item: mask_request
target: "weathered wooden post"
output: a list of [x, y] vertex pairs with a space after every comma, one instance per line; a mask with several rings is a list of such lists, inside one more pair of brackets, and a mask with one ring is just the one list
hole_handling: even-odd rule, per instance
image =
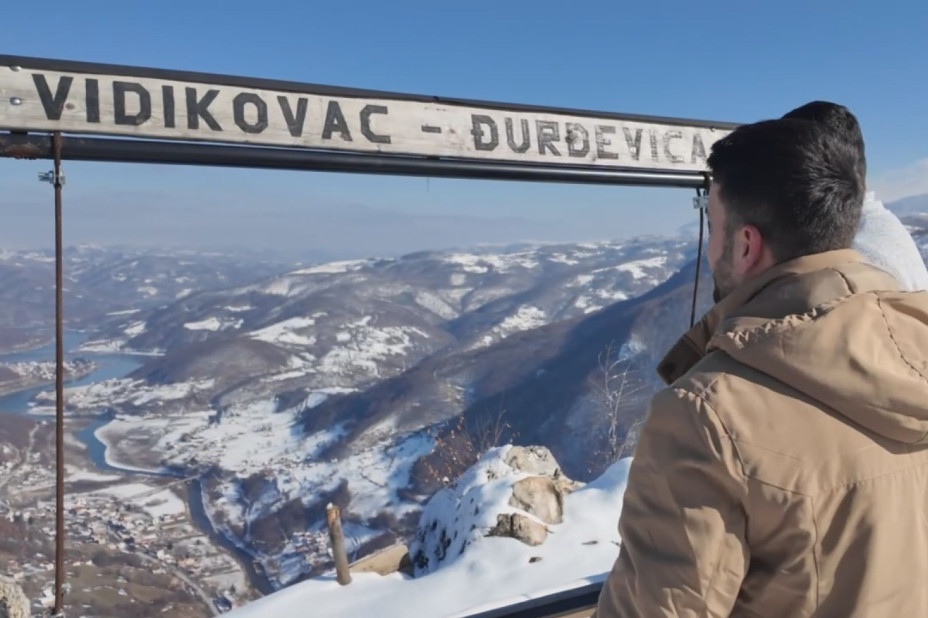
[[327, 505], [327, 521], [331, 545], [336, 568], [337, 580], [341, 585], [347, 585], [351, 583], [351, 578], [340, 517], [339, 507], [331, 503]]

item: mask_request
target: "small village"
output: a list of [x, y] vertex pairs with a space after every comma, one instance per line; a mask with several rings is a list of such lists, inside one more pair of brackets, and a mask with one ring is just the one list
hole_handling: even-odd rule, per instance
[[[163, 590], [171, 594], [153, 595], [149, 603], [167, 611], [171, 604], [183, 600], [209, 605], [214, 615], [233, 609], [253, 597], [242, 566], [193, 524], [184, 500], [175, 491], [184, 493], [183, 480], [145, 482], [83, 470], [70, 471], [65, 501], [65, 530], [69, 579], [84, 583], [92, 577], [94, 586], [83, 591], [110, 589], [108, 595], [92, 593], [87, 608], [104, 612], [107, 608], [93, 605], [108, 598], [123, 599], [128, 603], [141, 603], [129, 589], [134, 585]], [[4, 456], [0, 464], [0, 537], [5, 537], [0, 546], [0, 560], [5, 570], [28, 594], [37, 613], [53, 607], [55, 515], [53, 467], [42, 461], [38, 453], [30, 453], [24, 463]]]

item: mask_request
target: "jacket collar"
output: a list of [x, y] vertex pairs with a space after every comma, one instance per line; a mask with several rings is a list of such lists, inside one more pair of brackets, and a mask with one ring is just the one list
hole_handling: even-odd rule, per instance
[[710, 339], [719, 331], [721, 326], [730, 318], [734, 318], [762, 292], [776, 282], [788, 277], [805, 274], [853, 262], [864, 263], [864, 258], [852, 249], [843, 249], [804, 256], [781, 263], [744, 282], [709, 310], [698, 323], [682, 335], [658, 364], [657, 371], [659, 375], [666, 384], [674, 382], [688, 371], [706, 355]]

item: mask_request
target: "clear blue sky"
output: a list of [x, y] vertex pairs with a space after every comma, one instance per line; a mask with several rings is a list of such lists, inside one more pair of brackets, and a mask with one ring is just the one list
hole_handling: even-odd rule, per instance
[[[2, 13], [5, 53], [243, 75], [408, 92], [738, 122], [773, 117], [814, 98], [846, 103], [860, 120], [867, 140], [872, 185], [890, 198], [928, 190], [928, 75], [928, 2], [570, 2], [522, 1], [414, 2], [332, 2], [178, 1], [140, 2], [48, 0], [44, 2], [6, 2]], [[388, 250], [519, 236], [572, 239], [673, 231], [693, 217], [688, 191], [396, 178], [350, 175], [68, 163], [66, 242], [174, 242], [210, 244], [222, 239], [262, 246], [343, 246], [355, 252]], [[1, 245], [47, 245], [49, 189], [34, 177], [49, 164], [0, 160]], [[392, 217], [397, 236], [385, 245], [370, 221], [383, 223]], [[352, 236], [345, 223], [368, 229], [366, 234]], [[521, 218], [526, 221], [486, 222], [489, 217]], [[417, 232], [402, 235], [409, 222]]]

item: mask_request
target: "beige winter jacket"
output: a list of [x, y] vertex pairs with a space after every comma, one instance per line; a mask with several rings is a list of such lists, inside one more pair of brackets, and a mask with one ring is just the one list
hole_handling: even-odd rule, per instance
[[848, 250], [808, 256], [777, 266], [735, 290], [678, 342], [658, 368], [669, 387], [655, 395], [635, 453], [619, 525], [623, 545], [600, 598], [595, 617], [776, 617], [905, 618], [928, 617], [928, 292], [901, 292], [891, 276], [863, 262], [861, 255]]

